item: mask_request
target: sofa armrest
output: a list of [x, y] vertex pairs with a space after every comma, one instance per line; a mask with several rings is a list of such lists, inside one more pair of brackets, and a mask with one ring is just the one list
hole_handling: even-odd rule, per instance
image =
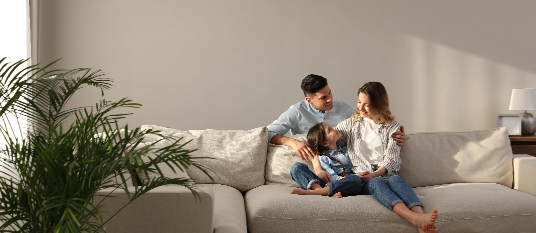
[[513, 158], [514, 180], [514, 189], [536, 196], [536, 157], [528, 155], [514, 155]]
[[[132, 202], [104, 225], [107, 232], [176, 232], [213, 232], [214, 195], [211, 189], [200, 187], [198, 191], [201, 201], [195, 199], [192, 193], [185, 187], [173, 185], [159, 187], [148, 192]], [[103, 221], [105, 221], [114, 213], [125, 205], [128, 201], [126, 194], [123, 190], [116, 190], [112, 195], [116, 197], [110, 197], [103, 201], [104, 206], [101, 212]], [[111, 189], [99, 191], [98, 195], [106, 195], [110, 193]], [[96, 196], [93, 204], [99, 203], [103, 197]], [[128, 190], [135, 190], [132, 186]]]

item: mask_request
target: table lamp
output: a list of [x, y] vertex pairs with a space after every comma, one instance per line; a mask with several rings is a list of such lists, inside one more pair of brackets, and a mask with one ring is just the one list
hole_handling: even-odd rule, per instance
[[524, 113], [520, 113], [521, 123], [521, 135], [534, 135], [536, 131], [536, 118], [532, 114], [527, 112], [526, 110], [536, 110], [536, 89], [532, 88], [523, 88], [521, 89], [513, 89], [512, 91], [510, 103], [509, 110], [524, 110]]

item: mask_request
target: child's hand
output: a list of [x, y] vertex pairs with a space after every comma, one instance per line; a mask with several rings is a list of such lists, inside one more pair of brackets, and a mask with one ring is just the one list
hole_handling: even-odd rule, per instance
[[342, 176], [340, 177], [336, 180], [340, 180], [346, 177]]
[[328, 173], [322, 170], [322, 172], [321, 170], [318, 174], [317, 172], [316, 174], [320, 179], [326, 183], [328, 183], [330, 181], [331, 177]]

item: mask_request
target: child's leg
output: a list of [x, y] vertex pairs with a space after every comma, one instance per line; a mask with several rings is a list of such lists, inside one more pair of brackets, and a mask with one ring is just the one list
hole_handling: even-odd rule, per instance
[[301, 189], [293, 189], [290, 194], [309, 195], [321, 195], [326, 196], [328, 195], [334, 197], [342, 197], [341, 193], [335, 192], [337, 193], [330, 193], [331, 185], [327, 186], [315, 173], [310, 170], [306, 164], [300, 163], [295, 163], [292, 167], [290, 173], [292, 179], [296, 181], [300, 185]]
[[313, 172], [312, 172], [306, 164], [297, 162], [291, 167], [290, 174], [292, 179], [297, 182], [300, 187], [305, 190], [311, 190], [312, 188], [311, 186], [316, 183], [317, 184], [321, 187], [325, 187], [325, 183]]
[[312, 190], [306, 190], [298, 188], [292, 190], [291, 193], [292, 194], [305, 195], [317, 195], [328, 196], [336, 198], [342, 198], [342, 196], [341, 192], [337, 192], [333, 194], [330, 193], [330, 186], [323, 187], [323, 188], [318, 185], [318, 184], [315, 183], [311, 186]]
[[[348, 174], [343, 178], [331, 185], [332, 190], [333, 193], [337, 193], [340, 192], [343, 197], [348, 196], [353, 196], [358, 195], [362, 188], [363, 184], [360, 177], [356, 175], [352, 174]], [[330, 183], [328, 183], [328, 186], [330, 186]]]

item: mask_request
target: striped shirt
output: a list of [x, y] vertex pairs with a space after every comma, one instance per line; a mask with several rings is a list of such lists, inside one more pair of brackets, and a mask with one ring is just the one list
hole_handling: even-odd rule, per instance
[[[352, 118], [348, 118], [337, 125], [336, 128], [342, 135], [338, 142], [340, 146], [346, 145], [347, 147], [349, 156], [353, 166], [352, 170], [356, 173], [366, 171], [373, 172], [372, 166], [361, 154], [359, 148], [365, 128], [361, 117], [356, 120]], [[381, 162], [376, 165], [386, 167], [387, 172], [380, 177], [385, 179], [393, 175], [396, 175], [400, 169], [401, 162], [400, 155], [400, 146], [397, 145], [391, 135], [396, 132], [400, 132], [400, 125], [397, 121], [392, 124], [382, 124], [378, 129], [378, 134], [384, 150], [383, 154], [383, 158]]]

